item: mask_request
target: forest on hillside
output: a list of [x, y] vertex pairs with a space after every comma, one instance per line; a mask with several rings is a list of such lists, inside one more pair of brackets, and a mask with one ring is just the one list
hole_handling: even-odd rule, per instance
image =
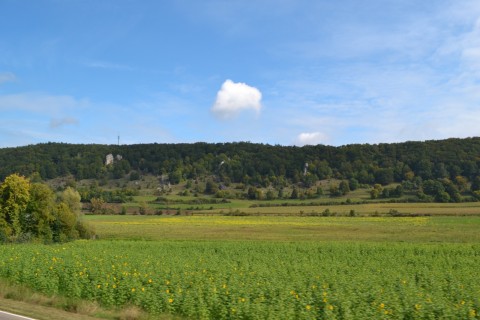
[[[218, 182], [229, 183], [240, 183], [262, 187], [297, 184], [306, 187], [314, 185], [320, 180], [331, 179], [347, 180], [352, 184], [369, 185], [387, 185], [393, 183], [401, 183], [405, 188], [418, 189], [442, 202], [441, 196], [447, 197], [443, 201], [459, 201], [458, 195], [468, 191], [475, 197], [480, 189], [480, 138], [466, 138], [419, 142], [410, 142], [372, 145], [368, 144], [354, 144], [337, 147], [321, 145], [303, 147], [256, 144], [247, 142], [223, 143], [109, 145], [50, 143], [0, 149], [0, 180], [13, 173], [30, 176], [36, 172], [45, 180], [72, 175], [76, 180], [89, 179], [114, 179], [123, 177], [129, 174], [134, 176], [146, 174], [167, 176], [170, 183], [176, 184], [181, 181], [213, 175]], [[110, 154], [114, 156], [114, 162], [107, 166], [105, 157]]]

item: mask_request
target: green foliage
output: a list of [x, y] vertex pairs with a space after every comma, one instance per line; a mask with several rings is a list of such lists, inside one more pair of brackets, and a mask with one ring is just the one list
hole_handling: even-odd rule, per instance
[[[331, 184], [329, 188], [329, 192], [331, 197], [339, 197], [343, 195], [343, 191], [344, 190], [340, 189], [340, 186], [336, 184]], [[345, 185], [342, 186], [345, 187]]]
[[12, 174], [6, 178], [4, 182], [0, 186], [0, 228], [2, 228], [5, 235], [13, 237], [18, 237], [22, 231], [22, 217], [28, 205], [30, 198], [30, 184], [29, 180], [22, 176], [16, 174]]
[[124, 203], [129, 201], [133, 201], [133, 197], [139, 194], [138, 190], [130, 188], [124, 188], [113, 190], [106, 190], [99, 188], [97, 184], [93, 184], [88, 188], [79, 188], [78, 192], [79, 192], [82, 202], [90, 202], [92, 198], [102, 199], [106, 202], [111, 203]]
[[379, 184], [375, 184], [373, 188], [370, 192], [371, 199], [376, 199], [382, 194], [383, 190], [382, 186]]
[[211, 195], [216, 193], [219, 189], [218, 185], [212, 180], [210, 179], [206, 181], [205, 190], [204, 192]]
[[49, 187], [40, 183], [35, 183], [31, 184], [27, 178], [16, 174], [12, 174], [6, 178], [4, 182], [0, 184], [0, 230], [1, 240], [5, 242], [22, 242], [35, 239], [39, 239], [45, 242], [60, 242], [79, 238], [79, 233], [78, 228], [82, 228], [82, 235], [90, 235], [91, 233], [86, 226], [81, 224], [78, 217], [79, 213], [80, 196], [77, 192], [69, 187], [56, 199], [55, 195]]
[[148, 212], [148, 207], [146, 202], [143, 201], [139, 203], [139, 214], [142, 215], [146, 215]]
[[422, 185], [423, 192], [427, 195], [432, 197], [438, 202], [461, 202], [462, 200], [458, 187], [451, 181], [447, 178], [442, 179], [432, 180], [432, 179], [424, 181]]
[[[349, 188], [353, 191], [361, 185], [401, 183], [407, 182], [411, 183], [413, 193], [420, 191], [421, 181], [450, 179], [458, 191], [443, 183], [451, 202], [465, 201], [471, 193], [480, 189], [480, 163], [477, 158], [480, 153], [480, 138], [370, 145], [351, 145], [335, 147], [321, 145], [300, 147], [276, 146], [247, 143], [148, 144], [115, 146], [97, 145], [79, 145], [51, 143], [14, 148], [0, 149], [0, 180], [15, 172], [32, 178], [38, 181], [60, 177], [69, 177], [66, 184], [72, 187], [81, 179], [94, 179], [102, 185], [111, 185], [110, 179], [127, 178], [134, 180], [146, 175], [158, 175], [169, 177], [167, 183], [176, 184], [182, 181], [197, 181], [206, 177], [215, 177], [216, 181], [226, 186], [232, 183], [242, 183], [255, 186], [265, 191], [272, 187], [276, 189], [296, 185], [308, 189], [317, 185], [318, 181], [332, 178], [349, 181]], [[79, 189], [83, 202], [88, 202], [92, 198], [102, 198], [107, 202], [125, 203], [130, 201], [129, 191], [105, 190], [97, 188]], [[437, 190], [434, 195], [426, 191], [425, 195], [435, 201], [446, 201], [446, 196]], [[117, 157], [112, 165], [105, 166], [105, 156], [109, 153], [122, 156], [120, 161]], [[214, 185], [206, 189], [207, 194], [215, 195], [217, 191]], [[203, 184], [192, 191], [198, 194], [204, 191]], [[310, 197], [308, 192], [304, 195], [297, 194], [297, 198]], [[309, 164], [307, 172], [303, 174], [305, 163]], [[282, 194], [281, 198], [290, 196]]]
[[350, 189], [348, 181], [341, 181], [339, 187], [339, 191], [340, 191], [342, 195], [347, 195], [350, 191]]
[[266, 193], [266, 199], [268, 200], [272, 200], [276, 199], [277, 195], [274, 191], [275, 190], [269, 189]]
[[348, 182], [349, 184], [349, 188], [352, 192], [353, 191], [357, 190], [360, 186], [359, 181], [357, 179], [353, 178], [351, 178], [351, 180], [350, 178]]
[[138, 171], [134, 171], [136, 170], [132, 171], [131, 170], [130, 175], [129, 177], [130, 181], [135, 181], [140, 179], [140, 173], [139, 175]]
[[283, 187], [280, 187], [278, 191], [278, 193], [277, 198], [279, 199], [283, 199], [285, 195], [284, 196], [284, 191]]
[[303, 177], [303, 182], [304, 186], [308, 188], [314, 185], [318, 181], [318, 177], [316, 174], [306, 173], [308, 174]]
[[278, 242], [274, 243], [245, 241], [222, 242], [196, 241], [167, 242], [137, 241], [100, 241], [92, 242], [78, 241], [60, 246], [17, 245], [0, 247], [0, 276], [16, 283], [25, 284], [44, 293], [96, 301], [105, 306], [135, 305], [154, 315], [169, 313], [192, 319], [476, 319], [480, 308], [477, 267], [480, 263], [480, 247], [475, 244], [408, 244], [304, 242], [300, 243]]
[[[169, 180], [172, 184], [176, 184], [180, 183], [183, 177], [182, 176], [182, 170], [179, 168], [176, 169], [176, 170], [169, 175]], [[214, 191], [213, 193], [215, 193]]]
[[253, 200], [257, 199], [258, 192], [256, 191], [258, 191], [256, 187], [252, 186], [250, 186], [247, 191], [247, 198], [251, 200]]
[[67, 187], [59, 196], [59, 200], [65, 203], [73, 213], [79, 214], [81, 209], [81, 197], [78, 191], [70, 187]]
[[299, 193], [297, 188], [295, 187], [294, 187], [291, 193], [290, 198], [291, 199], [297, 199], [299, 197]]
[[375, 182], [380, 184], [383, 185], [387, 185], [394, 182], [394, 173], [392, 168], [380, 168], [374, 171], [375, 181]]
[[473, 191], [473, 196], [478, 200], [480, 200], [480, 190], [476, 190], [478, 191]]
[[403, 187], [402, 185], [398, 185], [398, 186], [390, 188], [383, 188], [383, 190], [381, 190], [381, 197], [384, 198], [398, 198], [403, 196], [404, 190], [403, 192]]
[[476, 176], [473, 180], [471, 184], [471, 190], [472, 192], [479, 191], [480, 189], [480, 176]]
[[105, 201], [101, 198], [92, 198], [91, 200], [90, 198], [91, 209], [90, 209], [93, 214], [105, 214], [106, 212], [106, 206]]
[[110, 166], [111, 171], [112, 173], [112, 177], [115, 179], [119, 179], [123, 177], [128, 173], [129, 173], [131, 169], [130, 165], [128, 161], [121, 159], [123, 160], [118, 161], [114, 161], [113, 166]]
[[30, 200], [26, 210], [29, 214], [24, 215], [24, 231], [31, 234], [36, 234], [39, 238], [45, 242], [49, 242], [53, 240], [53, 235], [51, 226], [55, 219], [55, 212], [56, 206], [54, 193], [47, 185], [39, 183], [32, 183], [30, 191]]
[[55, 212], [55, 219], [53, 223], [53, 238], [55, 242], [64, 242], [70, 240], [79, 239], [79, 234], [75, 227], [77, 220], [76, 216], [70, 209], [66, 203], [62, 202], [57, 205]]

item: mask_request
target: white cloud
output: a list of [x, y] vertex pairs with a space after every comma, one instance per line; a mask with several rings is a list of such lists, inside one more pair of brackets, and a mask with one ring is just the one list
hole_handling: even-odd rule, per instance
[[306, 145], [315, 145], [323, 143], [327, 140], [327, 136], [324, 134], [320, 132], [311, 132], [309, 133], [303, 133], [299, 134], [296, 140], [296, 144], [301, 146]]
[[89, 104], [87, 100], [78, 100], [70, 96], [64, 95], [59, 96], [37, 93], [23, 93], [19, 94], [0, 95], [0, 110], [13, 110], [17, 111], [19, 110], [51, 114], [55, 114], [66, 109], [75, 109], [86, 106]]
[[221, 118], [230, 118], [236, 115], [243, 110], [253, 110], [258, 113], [259, 113], [262, 107], [261, 103], [262, 95], [259, 90], [244, 83], [236, 83], [228, 79], [223, 84], [217, 95], [216, 100], [211, 110], [215, 114]]
[[[249, 1], [237, 0], [232, 0], [228, 1], [218, 0], [205, 0], [203, 1], [176, 1], [175, 3], [190, 19], [204, 23], [213, 24], [217, 29], [231, 37], [258, 37], [259, 35], [267, 33], [270, 38], [269, 28], [274, 24], [267, 23], [280, 18], [282, 22], [293, 14], [296, 8], [300, 6], [296, 0], [257, 0], [253, 6]], [[262, 28], [257, 28], [257, 21], [262, 21]]]
[[63, 118], [51, 119], [50, 123], [50, 127], [52, 128], [56, 128], [67, 125], [74, 125], [78, 124], [78, 119], [71, 117], [67, 117]]
[[15, 81], [16, 80], [16, 76], [13, 73], [9, 72], [3, 72], [5, 73], [0, 73], [0, 84], [2, 83]]
[[480, 18], [477, 19], [475, 24], [470, 32], [466, 34], [462, 40], [453, 43], [450, 45], [460, 47], [461, 52], [461, 56], [465, 65], [466, 71], [479, 71], [480, 69]]
[[[276, 79], [285, 79], [276, 83], [275, 89], [279, 96], [268, 95], [269, 100], [264, 104], [275, 105], [275, 123], [279, 123], [297, 145], [323, 143], [334, 144], [395, 142], [415, 140], [442, 139], [452, 137], [480, 136], [478, 127], [480, 92], [480, 5], [478, 0], [474, 11], [471, 7], [451, 15], [454, 10], [439, 8], [427, 19], [419, 19], [423, 15], [410, 17], [408, 24], [400, 24], [392, 30], [392, 37], [387, 39], [385, 33], [363, 31], [361, 40], [372, 39], [366, 46], [367, 50], [363, 51], [357, 46], [351, 46], [351, 41], [338, 41], [347, 48], [352, 48], [344, 54], [339, 46], [324, 50], [325, 43], [317, 40], [321, 54], [332, 52], [332, 61], [343, 61], [336, 64], [312, 63], [310, 68], [292, 68], [287, 75], [281, 74]], [[422, 30], [420, 37], [414, 30]], [[342, 58], [335, 60], [339, 51]], [[452, 2], [452, 7], [456, 7], [458, 2]], [[287, 113], [286, 109], [293, 110]]]
[[119, 70], [132, 71], [135, 69], [127, 65], [117, 64], [109, 62], [103, 61], [90, 61], [83, 64], [86, 66], [90, 68], [106, 69], [115, 70]]

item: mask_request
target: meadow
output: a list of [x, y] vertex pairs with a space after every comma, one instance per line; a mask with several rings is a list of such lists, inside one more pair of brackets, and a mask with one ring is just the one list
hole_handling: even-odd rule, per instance
[[172, 241], [79, 241], [59, 246], [40, 246], [34, 245], [10, 246], [2, 250], [1, 275], [18, 283], [24, 283], [45, 293], [97, 301], [106, 306], [137, 305], [152, 314], [172, 313], [195, 319], [426, 319], [450, 318], [460, 319], [477, 318], [480, 305], [478, 294], [480, 290], [476, 269], [480, 261], [480, 246], [468, 244], [439, 244], [331, 243], [212, 242]]
[[16, 284], [26, 285], [41, 293], [97, 302], [108, 309], [136, 305], [154, 318], [161, 315], [171, 314], [188, 319], [466, 319], [479, 319], [480, 303], [480, 284], [477, 270], [480, 263], [480, 217], [380, 217], [216, 216], [85, 216], [86, 220], [96, 228], [99, 239], [47, 246], [38, 244], [6, 245], [0, 248], [0, 277]]
[[45, 293], [98, 301], [105, 306], [137, 305], [152, 314], [172, 313], [191, 319], [437, 319], [441, 318], [458, 319], [478, 318], [480, 284], [478, 280], [477, 268], [480, 262], [480, 245], [462, 244], [361, 243], [309, 242], [303, 243], [259, 241], [117, 241], [80, 241], [56, 246], [20, 245], [2, 247], [2, 258], [0, 276], [31, 287]]
[[309, 215], [314, 214], [321, 215], [326, 208], [334, 215], [348, 216], [352, 210], [358, 215], [388, 215], [390, 210], [395, 210], [404, 215], [473, 216], [480, 216], [480, 202], [446, 203], [428, 203], [390, 202], [386, 200], [381, 200], [374, 202], [367, 197], [364, 189], [356, 193], [362, 192], [362, 197], [352, 198], [346, 196], [335, 198], [324, 197], [317, 199], [286, 199], [265, 201], [238, 199], [229, 199], [224, 203], [220, 202], [211, 204], [197, 204], [177, 203], [176, 201], [186, 202], [201, 199], [212, 199], [208, 197], [200, 197], [168, 196], [171, 202], [167, 204], [158, 204], [154, 203], [156, 196], [148, 195], [136, 196], [133, 201], [123, 205], [132, 213], [138, 212], [139, 203], [145, 203], [152, 212], [158, 211], [169, 212], [180, 210], [191, 214], [216, 215], [242, 214], [249, 215], [283, 215], [287, 216], [298, 215]]
[[[31, 180], [51, 177], [47, 182], [60, 196], [67, 186], [79, 190], [72, 211], [97, 230], [95, 239], [48, 245], [50, 238], [30, 237], [30, 227], [0, 247], [0, 309], [13, 304], [13, 299], [45, 305], [70, 311], [72, 316], [54, 316], [52, 312], [28, 313], [38, 319], [72, 319], [85, 314], [108, 320], [193, 319], [480, 319], [480, 283], [477, 270], [480, 263], [480, 181], [478, 174], [478, 141], [462, 141], [384, 146], [345, 146], [336, 151], [324, 146], [282, 149], [244, 144], [194, 145], [156, 145], [120, 146], [113, 152], [110, 146], [80, 146], [52, 144], [7, 151], [2, 173], [43, 168], [44, 172], [32, 175]], [[20, 221], [30, 226], [34, 206], [43, 200], [39, 195], [22, 213]], [[125, 158], [105, 166], [102, 158], [111, 152]], [[318, 156], [326, 161], [314, 161], [304, 174], [300, 171], [304, 164]], [[1, 206], [4, 213], [20, 213], [15, 207], [7, 208], [3, 199]], [[5, 215], [7, 224], [16, 225], [10, 215]], [[61, 176], [62, 172], [76, 175]]]
[[268, 241], [359, 241], [382, 242], [420, 242], [424, 243], [449, 242], [480, 243], [480, 217], [476, 216], [452, 217], [447, 216], [407, 217], [337, 217], [263, 216], [204, 216], [107, 216], [85, 216], [85, 220], [93, 225], [101, 239], [171, 240], [201, 240]]

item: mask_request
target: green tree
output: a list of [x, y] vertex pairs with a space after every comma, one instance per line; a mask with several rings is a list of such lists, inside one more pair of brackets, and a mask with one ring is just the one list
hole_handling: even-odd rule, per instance
[[349, 183], [346, 181], [341, 181], [339, 187], [339, 191], [340, 191], [342, 195], [347, 195], [350, 191]]
[[134, 171], [136, 170], [132, 171], [131, 170], [130, 175], [129, 177], [130, 181], [135, 181], [140, 179], [140, 173], [139, 175], [138, 171]]
[[252, 186], [251, 185], [248, 189], [247, 194], [247, 198], [251, 200], [253, 200], [257, 199], [258, 193], [258, 191], [256, 187]]
[[[450, 179], [446, 178], [440, 180], [444, 186], [446, 194], [447, 192], [448, 194], [450, 199], [449, 200], [453, 202], [459, 202], [463, 201], [461, 196], [460, 191], [456, 184], [453, 183]], [[443, 200], [447, 197], [441, 196], [437, 196], [439, 202], [447, 202]]]
[[282, 186], [281, 186], [278, 191], [278, 193], [277, 198], [279, 199], [283, 199], [284, 197], [284, 190]]
[[276, 196], [275, 192], [271, 189], [269, 189], [266, 193], [266, 199], [269, 200], [273, 200], [277, 197]]
[[79, 204], [79, 193], [72, 189], [61, 195], [57, 204], [54, 192], [46, 185], [39, 183], [31, 184], [29, 180], [16, 174], [7, 177], [4, 182], [0, 185], [0, 236], [4, 242], [9, 241], [21, 242], [33, 239], [40, 239], [45, 242], [56, 241], [64, 241], [78, 238], [79, 236], [86, 237], [90, 237], [94, 234], [91, 228], [78, 219], [78, 215], [71, 209], [77, 208], [77, 201]]
[[215, 194], [218, 190], [219, 188], [217, 184], [210, 179], [206, 182], [205, 189], [205, 193], [208, 194]]
[[27, 214], [25, 215], [23, 220], [24, 230], [47, 242], [52, 241], [52, 235], [51, 225], [55, 219], [54, 211], [56, 206], [55, 201], [55, 196], [52, 190], [47, 185], [39, 183], [32, 183], [30, 191], [30, 200], [26, 209]]
[[78, 191], [70, 187], [67, 187], [60, 195], [60, 200], [67, 204], [71, 211], [76, 214], [79, 214], [81, 209], [81, 197]]
[[105, 214], [106, 212], [105, 201], [101, 198], [93, 198], [90, 200], [91, 206], [91, 212], [94, 214]]
[[394, 195], [397, 197], [402, 197], [404, 193], [403, 187], [402, 185], [398, 185], [395, 189], [394, 191]]
[[352, 179], [349, 179], [348, 184], [349, 182], [349, 187], [351, 191], [356, 191], [354, 190], [358, 189], [359, 185], [360, 185], [358, 180], [354, 178], [350, 178]]
[[314, 185], [318, 180], [318, 179], [317, 175], [309, 173], [306, 173], [308, 174], [304, 176], [303, 179], [304, 186], [308, 188]]
[[472, 182], [470, 188], [471, 192], [479, 191], [480, 189], [480, 176], [475, 176], [475, 177]]
[[323, 161], [316, 161], [314, 164], [314, 169], [316, 172], [319, 179], [326, 179], [330, 178], [333, 174], [333, 172], [329, 165], [329, 163], [325, 160], [321, 160]]
[[264, 199], [264, 195], [262, 189], [259, 189], [259, 187], [256, 191], [256, 199], [258, 200], [262, 200]]
[[338, 197], [342, 195], [343, 194], [342, 191], [337, 184], [331, 184], [329, 188], [330, 197]]
[[363, 170], [358, 171], [356, 177], [356, 178], [360, 183], [367, 184], [373, 183], [375, 179], [373, 175], [366, 170], [365, 169], [361, 169]]
[[144, 201], [143, 201], [139, 203], [139, 214], [142, 215], [146, 215], [148, 212], [148, 206], [146, 202]]
[[183, 177], [182, 170], [180, 169], [176, 169], [175, 171], [169, 174], [169, 181], [173, 184], [175, 185], [180, 183], [181, 182]]
[[445, 188], [441, 181], [435, 180], [427, 180], [425, 181], [424, 181], [422, 186], [425, 194], [433, 196], [442, 195], [443, 197], [442, 193], [445, 192]]
[[381, 184], [375, 184], [373, 188], [370, 192], [371, 199], [376, 199], [382, 194], [383, 190]]
[[437, 202], [441, 202], [446, 203], [450, 201], [451, 199], [450, 195], [446, 192], [444, 191], [440, 191], [435, 197], [435, 199]]
[[30, 199], [30, 181], [24, 177], [17, 174], [9, 175], [0, 186], [0, 228], [5, 236], [9, 236], [16, 237], [20, 235], [22, 231], [21, 216], [24, 213]]
[[70, 209], [66, 203], [61, 202], [56, 206], [56, 210], [54, 211], [55, 219], [52, 224], [53, 237], [55, 242], [64, 242], [70, 240], [79, 239], [79, 233], [76, 229], [77, 221], [77, 217]]
[[321, 186], [317, 186], [316, 190], [316, 194], [318, 198], [319, 197], [323, 195], [324, 193], [323, 188]]
[[377, 169], [374, 173], [375, 178], [375, 182], [383, 185], [387, 185], [393, 182], [394, 180], [394, 174], [393, 169], [389, 168], [379, 168], [381, 169]]
[[455, 182], [459, 190], [459, 192], [465, 192], [468, 188], [468, 180], [466, 177], [462, 176], [456, 176], [455, 178]]
[[419, 161], [418, 161], [416, 165], [415, 171], [416, 175], [420, 176], [423, 179], [431, 179], [432, 177], [432, 172], [433, 166], [431, 161], [427, 159], [423, 159]]
[[291, 194], [290, 199], [297, 199], [299, 196], [298, 189], [295, 187], [294, 187]]

